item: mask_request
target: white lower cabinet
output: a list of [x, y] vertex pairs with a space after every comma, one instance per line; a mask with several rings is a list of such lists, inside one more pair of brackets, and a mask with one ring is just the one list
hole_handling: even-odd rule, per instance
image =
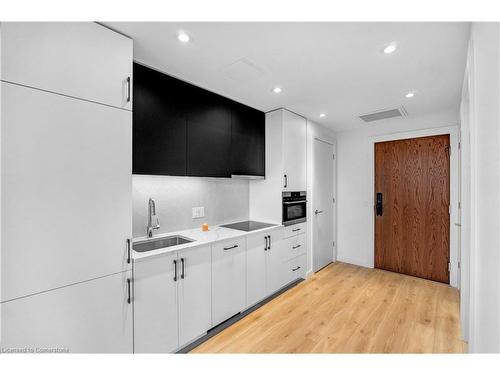
[[306, 259], [306, 255], [304, 254], [290, 260], [289, 263], [289, 275], [290, 281], [293, 281], [300, 278], [305, 278]]
[[245, 309], [246, 299], [246, 237], [237, 239], [212, 245], [212, 322], [214, 326], [220, 323]]
[[210, 246], [166, 254], [136, 262], [134, 266], [134, 352], [139, 353], [169, 353], [175, 351], [200, 336], [206, 333], [211, 326], [211, 286], [210, 282], [211, 268], [211, 255]]
[[209, 245], [208, 247], [199, 248], [180, 252], [178, 256], [179, 266], [178, 300], [179, 308], [179, 347], [182, 347], [207, 332], [212, 327], [211, 306], [211, 253]]
[[247, 296], [246, 307], [252, 306], [277, 291], [289, 282], [289, 265], [286, 258], [285, 244], [282, 238], [283, 233], [281, 229], [278, 230], [251, 235], [247, 237], [247, 250], [246, 283]]
[[132, 305], [128, 302], [129, 290], [128, 281], [132, 276], [130, 270], [88, 281], [9, 301], [1, 304], [2, 329], [1, 334], [1, 341], [3, 349], [26, 348], [39, 352], [45, 349], [67, 350], [71, 353], [131, 353], [133, 348]]
[[248, 307], [252, 306], [263, 299], [267, 296], [266, 275], [267, 252], [269, 243], [270, 232], [258, 233], [260, 234], [250, 235], [247, 238], [246, 263], [246, 306]]
[[177, 253], [170, 253], [156, 257], [152, 257], [134, 264], [134, 353], [169, 353], [175, 350], [179, 346], [178, 333], [177, 283], [174, 279], [176, 274]]

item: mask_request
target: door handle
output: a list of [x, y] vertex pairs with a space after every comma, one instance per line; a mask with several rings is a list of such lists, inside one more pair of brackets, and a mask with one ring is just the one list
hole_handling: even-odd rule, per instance
[[127, 278], [127, 288], [128, 292], [127, 303], [130, 304], [131, 304], [131, 279], [129, 278]]
[[267, 251], [269, 246], [268, 243], [268, 236], [263, 237], [265, 238], [265, 249], [263, 250]]
[[174, 268], [174, 279], [173, 277], [174, 282], [176, 282], [178, 278], [177, 275], [177, 260], [173, 260]]
[[185, 259], [183, 258], [181, 258], [181, 279], [184, 279], [185, 277]]
[[288, 179], [286, 173], [284, 176], [284, 182], [285, 180], [284, 184], [284, 188], [287, 188], [288, 183]]
[[383, 199], [382, 194], [381, 192], [377, 192], [376, 197], [376, 215], [378, 216], [382, 216], [383, 214]]
[[271, 236], [269, 235], [268, 234], [269, 244], [268, 250], [272, 249], [271, 248]]
[[323, 211], [319, 210], [315, 210], [315, 213], [316, 215], [320, 213], [323, 213]]
[[126, 101], [129, 102], [131, 101], [131, 78], [129, 77], [128, 76], [126, 81], [127, 83], [127, 97]]
[[131, 260], [131, 241], [128, 237], [127, 239], [127, 263], [130, 264]]

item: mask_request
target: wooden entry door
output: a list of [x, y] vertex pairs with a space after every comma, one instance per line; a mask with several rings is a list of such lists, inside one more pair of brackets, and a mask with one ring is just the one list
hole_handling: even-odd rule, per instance
[[434, 136], [375, 143], [375, 267], [396, 272], [445, 283], [449, 283], [449, 257], [450, 247], [449, 232], [450, 178], [449, 135]]

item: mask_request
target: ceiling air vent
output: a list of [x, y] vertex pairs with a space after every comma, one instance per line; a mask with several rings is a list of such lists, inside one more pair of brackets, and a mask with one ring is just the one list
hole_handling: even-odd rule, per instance
[[406, 117], [407, 113], [404, 107], [402, 105], [401, 107], [392, 109], [387, 109], [381, 110], [371, 113], [359, 116], [363, 121], [367, 122], [371, 122], [390, 118], [399, 117]]

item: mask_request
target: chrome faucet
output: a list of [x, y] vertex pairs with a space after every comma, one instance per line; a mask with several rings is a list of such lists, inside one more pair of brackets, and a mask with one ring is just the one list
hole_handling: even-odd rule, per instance
[[153, 230], [156, 230], [160, 228], [160, 226], [159, 219], [156, 217], [156, 224], [154, 227], [152, 224], [153, 220], [153, 216], [156, 216], [155, 201], [151, 198], [149, 199], [148, 208], [148, 216], [147, 233], [147, 237], [150, 238], [153, 236]]

